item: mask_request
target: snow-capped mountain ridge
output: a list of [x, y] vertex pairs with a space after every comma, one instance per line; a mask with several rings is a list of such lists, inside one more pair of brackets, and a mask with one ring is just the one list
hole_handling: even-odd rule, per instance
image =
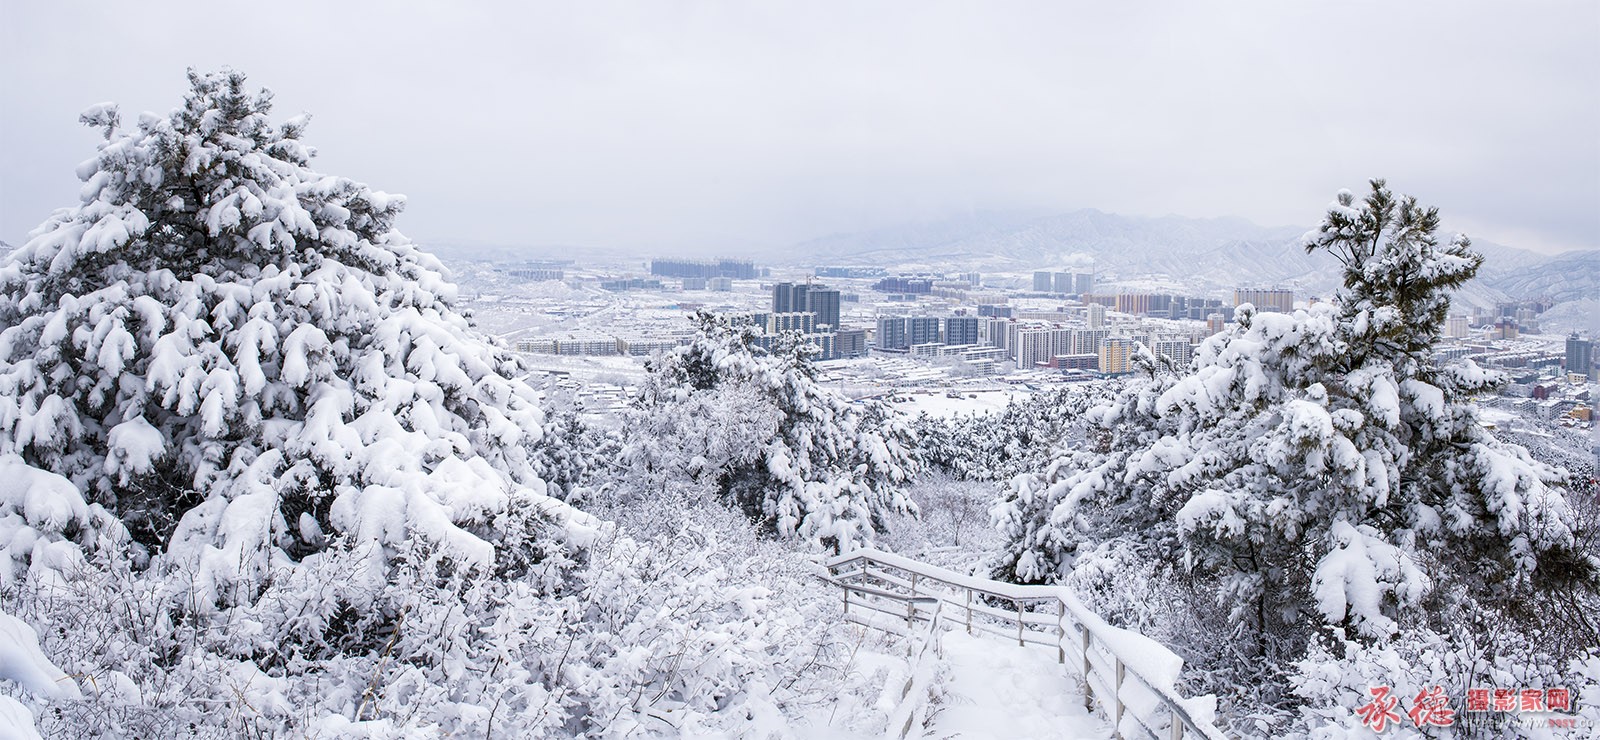
[[[1313, 293], [1331, 292], [1340, 282], [1339, 264], [1324, 254], [1307, 254], [1299, 241], [1309, 227], [1264, 227], [1239, 218], [1140, 217], [1085, 209], [1070, 212], [982, 211], [942, 220], [901, 225], [856, 233], [834, 234], [803, 242], [781, 251], [787, 261], [853, 265], [944, 264], [985, 271], [1021, 271], [1093, 264], [1097, 271], [1110, 274], [1166, 274], [1190, 284], [1197, 290], [1222, 289], [1240, 285], [1283, 285]], [[1594, 294], [1595, 261], [1600, 258], [1600, 250], [1584, 250], [1551, 256], [1477, 239], [1473, 246], [1487, 258], [1478, 279], [1463, 292], [1472, 304], [1547, 295], [1561, 302]]]

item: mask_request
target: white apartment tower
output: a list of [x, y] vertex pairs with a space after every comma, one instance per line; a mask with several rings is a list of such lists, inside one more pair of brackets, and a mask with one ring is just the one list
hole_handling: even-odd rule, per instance
[[1088, 305], [1088, 327], [1092, 329], [1099, 329], [1105, 327], [1106, 306], [1096, 303]]

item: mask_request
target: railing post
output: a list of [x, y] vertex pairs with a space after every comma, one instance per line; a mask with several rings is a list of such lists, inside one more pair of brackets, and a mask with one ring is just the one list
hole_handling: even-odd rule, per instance
[[1013, 599], [1014, 605], [1016, 606], [1018, 614], [1017, 618], [1018, 630], [1018, 638], [1019, 646], [1025, 646], [1024, 633], [1023, 609], [1021, 600], [1017, 599]]
[[848, 584], [841, 583], [844, 599], [843, 610], [846, 615], [848, 613], [850, 602], [849, 596], [850, 590]]
[[1114, 704], [1114, 725], [1113, 730], [1117, 737], [1122, 737], [1120, 727], [1124, 711], [1124, 704], [1120, 696], [1120, 692], [1125, 678], [1125, 665], [1119, 656], [1115, 660], [1115, 684], [1113, 692]]
[[1170, 734], [1170, 740], [1182, 740], [1185, 730], [1185, 728], [1178, 714], [1177, 708], [1169, 703], [1169, 712], [1171, 721]]
[[1058, 598], [1058, 618], [1057, 627], [1058, 659], [1058, 664], [1064, 664], [1065, 660], [1065, 648], [1064, 644], [1065, 636], [1064, 620], [1065, 602]]
[[965, 589], [966, 613], [966, 633], [972, 634], [972, 591], [969, 587]]
[[917, 596], [917, 590], [919, 575], [916, 571], [911, 572], [910, 584], [910, 594], [913, 598]]
[[1093, 691], [1091, 680], [1092, 665], [1090, 655], [1091, 636], [1088, 627], [1081, 621], [1078, 626], [1082, 651], [1082, 673], [1084, 682], [1085, 709], [1093, 712]]
[[911, 635], [910, 634], [914, 628], [915, 612], [916, 607], [914, 600], [906, 600], [906, 619], [908, 634], [908, 639]]

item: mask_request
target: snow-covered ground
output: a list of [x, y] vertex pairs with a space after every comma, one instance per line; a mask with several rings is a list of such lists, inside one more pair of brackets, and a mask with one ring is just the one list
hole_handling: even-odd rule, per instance
[[947, 670], [941, 705], [933, 715], [925, 737], [946, 738], [1111, 738], [1109, 724], [1085, 710], [1081, 684], [1069, 675], [1068, 669], [1056, 662], [1055, 652], [1034, 647], [1022, 647], [996, 639], [950, 631], [943, 636], [944, 663]]

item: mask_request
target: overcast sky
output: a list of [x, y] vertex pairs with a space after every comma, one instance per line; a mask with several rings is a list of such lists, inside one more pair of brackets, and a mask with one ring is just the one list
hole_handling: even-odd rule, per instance
[[279, 118], [310, 111], [317, 168], [410, 197], [399, 227], [414, 239], [657, 250], [767, 248], [825, 234], [984, 209], [1091, 207], [1134, 215], [1241, 216], [1265, 225], [1313, 225], [1337, 188], [1359, 189], [1374, 175], [1442, 210], [1448, 226], [1497, 242], [1547, 252], [1600, 246], [1600, 2], [868, 2], [312, 2], [81, 2], [74, 0], [0, 0], [0, 238], [17, 245], [52, 209], [76, 203], [75, 165], [93, 154], [96, 135], [75, 123], [79, 111], [99, 101], [121, 102], [126, 122], [139, 111], [175, 108], [186, 87], [184, 68], [234, 67], [275, 92]]

